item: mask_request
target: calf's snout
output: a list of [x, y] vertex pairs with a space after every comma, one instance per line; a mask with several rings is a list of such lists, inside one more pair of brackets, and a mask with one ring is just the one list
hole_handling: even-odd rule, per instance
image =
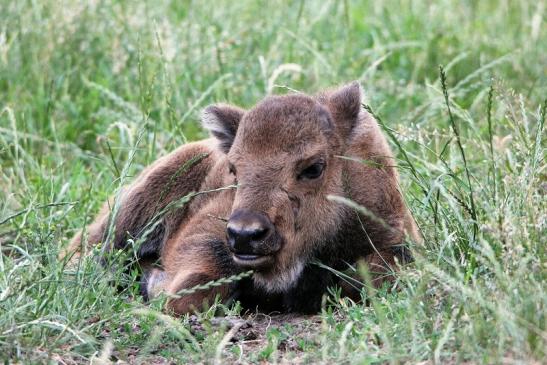
[[230, 250], [237, 255], [247, 255], [260, 256], [272, 254], [272, 246], [270, 242], [275, 229], [269, 218], [263, 212], [256, 212], [246, 209], [237, 209], [233, 213], [228, 221], [227, 228], [227, 237]]

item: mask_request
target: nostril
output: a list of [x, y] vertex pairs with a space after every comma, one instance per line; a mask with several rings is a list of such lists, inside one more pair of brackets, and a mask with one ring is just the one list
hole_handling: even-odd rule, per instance
[[265, 227], [261, 227], [263, 228], [258, 228], [254, 230], [251, 234], [251, 239], [254, 241], [260, 241], [266, 238], [268, 234], [269, 230], [269, 228]]
[[231, 249], [235, 249], [236, 241], [237, 234], [236, 233], [232, 228], [228, 227], [227, 228], [227, 238], [228, 244]]
[[228, 239], [236, 241], [258, 241], [263, 239], [267, 237], [269, 232], [269, 227], [262, 227], [258, 228], [254, 227], [251, 229], [246, 228], [238, 229], [228, 226], [227, 231]]
[[229, 238], [234, 239], [238, 234], [236, 230], [230, 226], [228, 224], [227, 229], [227, 233]]

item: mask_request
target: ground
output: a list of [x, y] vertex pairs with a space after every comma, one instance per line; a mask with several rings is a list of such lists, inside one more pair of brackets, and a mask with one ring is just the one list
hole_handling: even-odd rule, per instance
[[[546, 355], [546, 194], [545, 131], [547, 43], [546, 1], [297, 1], [113, 1], [0, 1], [0, 359], [7, 363], [337, 363], [487, 364], [542, 363]], [[412, 248], [416, 260], [397, 275], [397, 290], [363, 290], [364, 303], [353, 303], [332, 293], [320, 314], [309, 317], [242, 313], [237, 304], [227, 307], [218, 304], [191, 316], [176, 319], [161, 312], [161, 300], [146, 305], [138, 294], [137, 274], [103, 270], [92, 255], [72, 269], [56, 258], [62, 246], [96, 214], [102, 202], [150, 162], [186, 142], [207, 136], [199, 125], [199, 111], [208, 104], [221, 101], [249, 107], [269, 93], [280, 94], [296, 90], [310, 93], [357, 79], [364, 86], [367, 106], [378, 116], [396, 154], [405, 197], [425, 237], [425, 245]]]

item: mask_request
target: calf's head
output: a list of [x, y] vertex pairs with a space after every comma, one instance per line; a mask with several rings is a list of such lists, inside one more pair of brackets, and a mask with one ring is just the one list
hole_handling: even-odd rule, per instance
[[203, 113], [203, 124], [219, 142], [219, 146], [227, 155], [228, 164], [227, 169], [238, 186], [227, 226], [227, 239], [235, 263], [243, 268], [255, 269], [255, 281], [269, 291], [284, 291], [295, 283], [307, 261], [319, 245], [339, 227], [343, 207], [327, 199], [328, 194], [343, 195], [342, 160], [336, 156], [344, 155], [353, 127], [357, 124], [361, 109], [361, 92], [359, 84], [352, 83], [337, 90], [314, 97], [298, 94], [268, 97], [248, 111], [226, 105], [215, 105], [207, 107]]

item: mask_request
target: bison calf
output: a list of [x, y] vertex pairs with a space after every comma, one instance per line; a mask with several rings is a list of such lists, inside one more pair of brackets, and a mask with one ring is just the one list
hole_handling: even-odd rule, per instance
[[[319, 262], [336, 270], [343, 270], [360, 259], [372, 266], [371, 271], [395, 269], [395, 260], [403, 261], [405, 236], [419, 242], [420, 236], [398, 189], [398, 177], [391, 151], [375, 119], [361, 107], [361, 88], [357, 82], [313, 96], [298, 94], [267, 97], [248, 111], [230, 105], [213, 105], [204, 109], [202, 123], [215, 138], [186, 145], [157, 161], [147, 169], [121, 194], [117, 216], [111, 218], [107, 208], [89, 228], [88, 244], [94, 244], [109, 239], [105, 248], [126, 249], [128, 238], [143, 239], [137, 256], [144, 261], [159, 260], [161, 268], [146, 272], [145, 293], [154, 295], [162, 291], [173, 294], [183, 289], [250, 269], [254, 271], [252, 277], [214, 289], [200, 291], [168, 301], [169, 308], [177, 314], [185, 313], [218, 295], [225, 300], [237, 299], [246, 307], [268, 310], [307, 312], [317, 311], [328, 286], [339, 283], [335, 274], [314, 263]], [[196, 197], [180, 208], [172, 203], [196, 191], [213, 191]], [[348, 198], [364, 208], [359, 213], [336, 197]], [[79, 234], [72, 241], [68, 251], [74, 251], [82, 244]], [[150, 227], [150, 221], [166, 210], [159, 223]], [[220, 189], [235, 184], [237, 189]]]

